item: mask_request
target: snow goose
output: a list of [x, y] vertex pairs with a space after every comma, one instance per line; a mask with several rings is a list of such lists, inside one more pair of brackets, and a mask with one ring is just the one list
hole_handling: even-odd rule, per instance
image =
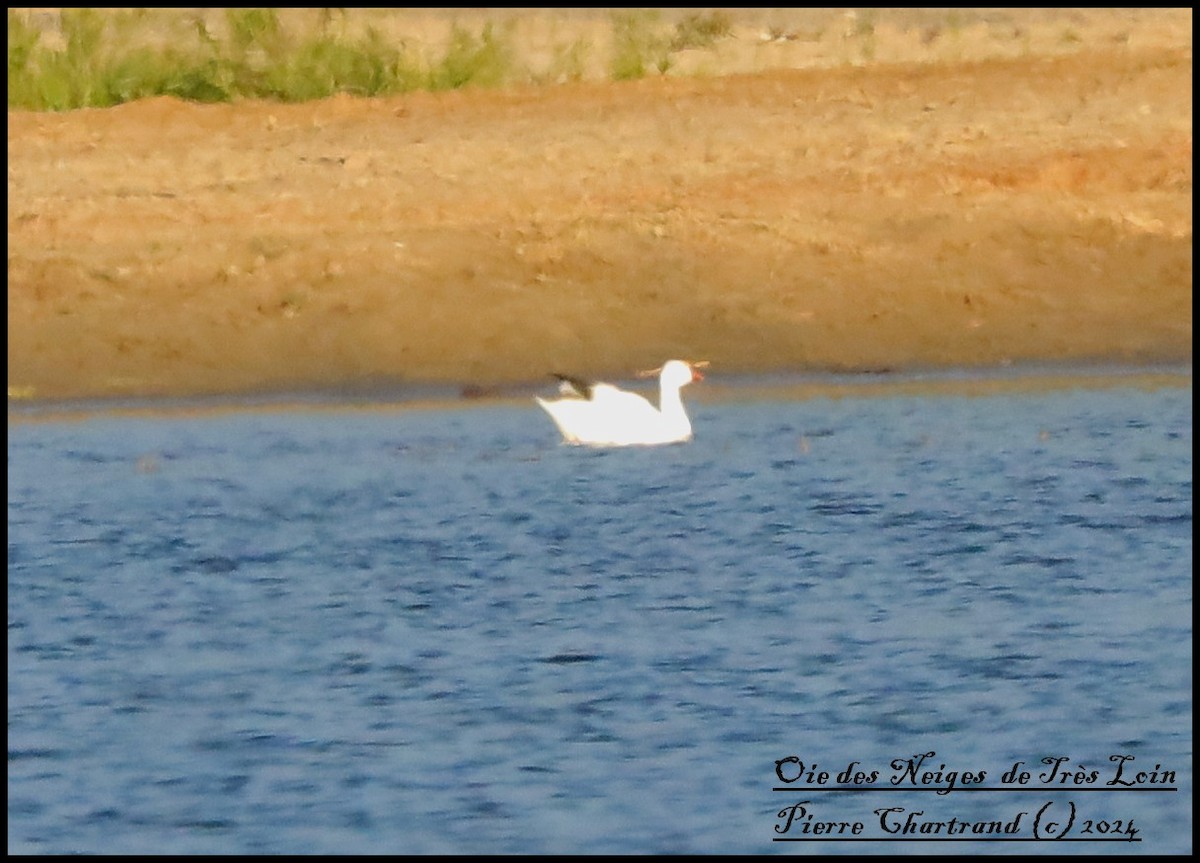
[[659, 369], [641, 373], [644, 378], [658, 374], [660, 383], [660, 407], [656, 408], [642, 396], [605, 383], [589, 383], [563, 375], [556, 374], [565, 397], [555, 400], [535, 399], [554, 421], [566, 443], [594, 446], [656, 445], [688, 441], [692, 436], [692, 427], [681, 400], [680, 391], [683, 386], [704, 379], [700, 370], [709, 363], [671, 360]]

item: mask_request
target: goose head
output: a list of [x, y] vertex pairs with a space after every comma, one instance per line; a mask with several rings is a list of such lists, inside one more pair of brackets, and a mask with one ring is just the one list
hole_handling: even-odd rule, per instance
[[665, 389], [669, 388], [677, 389], [693, 382], [701, 381], [704, 377], [700, 369], [708, 365], [707, 361], [695, 362], [689, 362], [681, 360], [670, 360], [661, 368], [660, 379], [661, 386]]

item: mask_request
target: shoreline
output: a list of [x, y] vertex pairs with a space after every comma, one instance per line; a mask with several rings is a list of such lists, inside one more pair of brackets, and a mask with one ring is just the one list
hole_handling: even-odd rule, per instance
[[[1107, 363], [1067, 364], [1044, 363], [1005, 367], [928, 369], [902, 372], [770, 372], [707, 377], [688, 397], [697, 404], [752, 401], [770, 399], [791, 401], [908, 396], [980, 396], [1058, 392], [1066, 390], [1192, 388], [1193, 372], [1191, 362], [1136, 365]], [[531, 404], [534, 395], [545, 395], [553, 389], [549, 382], [518, 382], [479, 393], [444, 384], [386, 386], [355, 391], [312, 390], [138, 398], [120, 397], [9, 401], [8, 420], [10, 425], [80, 421], [99, 417], [152, 418], [220, 416], [245, 413], [336, 412], [391, 412], [419, 410], [449, 410]], [[631, 378], [613, 381], [652, 394], [653, 386]]]
[[[673, 358], [707, 359], [726, 373], [984, 368], [1031, 364], [1190, 362], [1192, 353], [1192, 73], [1190, 11], [1093, 11], [1081, 14], [1007, 11], [1003, 21], [935, 33], [903, 22], [854, 32], [875, 52], [847, 65], [742, 69], [779, 52], [836, 52], [851, 43], [830, 23], [817, 42], [760, 43], [752, 30], [719, 43], [736, 74], [680, 75], [302, 102], [197, 104], [162, 98], [56, 114], [9, 111], [8, 387], [19, 399], [158, 398], [429, 385], [494, 390], [555, 372], [615, 379]], [[997, 55], [1040, 45], [1042, 54]]]

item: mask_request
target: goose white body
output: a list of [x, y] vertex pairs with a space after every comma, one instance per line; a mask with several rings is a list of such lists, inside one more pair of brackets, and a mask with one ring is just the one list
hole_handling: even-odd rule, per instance
[[660, 400], [657, 408], [641, 395], [604, 383], [586, 385], [563, 378], [575, 387], [573, 395], [555, 400], [534, 398], [553, 420], [566, 443], [591, 446], [609, 446], [659, 445], [689, 441], [692, 437], [692, 426], [682, 402], [680, 391], [686, 385], [704, 377], [694, 365], [680, 360], [671, 360], [663, 366], [660, 375]]

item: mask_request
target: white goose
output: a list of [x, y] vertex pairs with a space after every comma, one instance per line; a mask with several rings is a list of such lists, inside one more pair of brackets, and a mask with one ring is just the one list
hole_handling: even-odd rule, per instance
[[535, 399], [554, 421], [566, 443], [595, 446], [657, 445], [688, 441], [692, 436], [692, 427], [681, 400], [680, 391], [683, 386], [704, 379], [700, 370], [709, 363], [671, 360], [659, 369], [641, 373], [645, 377], [658, 374], [660, 382], [660, 407], [656, 408], [642, 396], [605, 383], [591, 384], [562, 375], [555, 375], [561, 382], [560, 388], [567, 397], [555, 400]]

